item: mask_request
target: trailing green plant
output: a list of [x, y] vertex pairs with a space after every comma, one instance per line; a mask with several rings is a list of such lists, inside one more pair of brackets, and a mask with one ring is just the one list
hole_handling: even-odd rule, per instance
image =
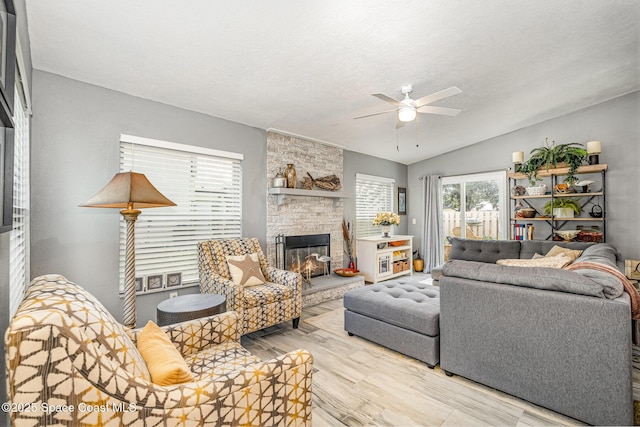
[[571, 198], [560, 197], [554, 199], [552, 203], [552, 201], [547, 202], [544, 207], [544, 211], [546, 215], [551, 215], [553, 208], [569, 208], [573, 210], [576, 215], [580, 214], [582, 208], [578, 200]]
[[516, 171], [526, 175], [531, 185], [535, 185], [537, 181], [542, 179], [538, 177], [539, 170], [543, 168], [547, 170], [557, 167], [559, 163], [567, 163], [569, 166], [569, 170], [564, 180], [570, 185], [573, 185], [577, 180], [575, 173], [579, 167], [587, 162], [588, 158], [588, 154], [583, 145], [578, 143], [558, 144], [553, 141], [549, 144], [549, 139], [545, 137], [545, 146], [536, 148], [530, 151], [531, 156], [529, 160], [517, 166]]

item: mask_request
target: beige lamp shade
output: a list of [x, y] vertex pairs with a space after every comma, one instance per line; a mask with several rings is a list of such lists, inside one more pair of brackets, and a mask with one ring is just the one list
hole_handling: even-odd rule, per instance
[[144, 174], [132, 172], [117, 173], [107, 185], [88, 201], [80, 206], [85, 207], [114, 208], [128, 209], [135, 209], [171, 206], [175, 206], [175, 203], [168, 199], [153, 186]]

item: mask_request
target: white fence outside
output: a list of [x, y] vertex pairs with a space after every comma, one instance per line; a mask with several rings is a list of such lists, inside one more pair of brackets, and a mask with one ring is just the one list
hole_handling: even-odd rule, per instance
[[[467, 238], [490, 239], [499, 239], [499, 211], [493, 211], [475, 211], [466, 213], [467, 233]], [[444, 236], [461, 236], [461, 212], [446, 209], [443, 213], [443, 226]]]

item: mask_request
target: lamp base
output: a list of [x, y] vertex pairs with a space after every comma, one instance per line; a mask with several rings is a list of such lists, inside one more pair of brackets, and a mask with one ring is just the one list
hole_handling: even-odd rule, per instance
[[589, 164], [591, 165], [595, 165], [599, 164], [599, 154], [590, 154], [589, 157]]

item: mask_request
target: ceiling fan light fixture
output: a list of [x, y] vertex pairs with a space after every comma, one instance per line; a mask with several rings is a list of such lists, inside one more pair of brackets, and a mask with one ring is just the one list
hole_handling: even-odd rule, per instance
[[415, 108], [413, 107], [401, 107], [398, 112], [398, 119], [402, 122], [408, 122], [413, 121], [416, 117], [417, 113]]

